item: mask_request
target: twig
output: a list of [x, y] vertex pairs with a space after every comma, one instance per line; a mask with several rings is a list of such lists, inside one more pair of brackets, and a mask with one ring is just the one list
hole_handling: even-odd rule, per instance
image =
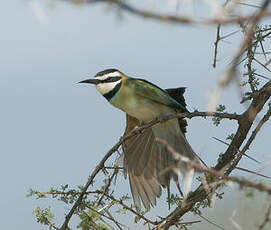
[[198, 214], [197, 215], [199, 216], [203, 219], [210, 224], [215, 226], [216, 227], [220, 229], [225, 230], [224, 228], [215, 223], [211, 221], [207, 218], [202, 215]]
[[263, 221], [259, 226], [258, 230], [263, 230], [267, 223], [271, 221], [270, 217], [271, 213], [271, 204], [270, 204], [265, 214], [265, 219]]
[[237, 2], [237, 4], [248, 6], [256, 8], [261, 8], [261, 6], [256, 5], [247, 3]]
[[265, 76], [260, 74], [254, 73], [254, 74], [267, 80], [271, 80], [271, 78]]
[[117, 227], [121, 230], [122, 229], [121, 226], [123, 224], [121, 224], [117, 221], [111, 216], [107, 216], [104, 214], [99, 212], [93, 208], [87, 205], [87, 206], [89, 209], [97, 214], [102, 216], [113, 222], [115, 224], [116, 224]]
[[269, 179], [271, 179], [271, 177], [261, 174], [257, 172], [246, 169], [245, 168], [235, 167], [235, 169], [246, 172], [259, 176]]
[[47, 219], [47, 224], [49, 225], [50, 229], [60, 230], [55, 226], [55, 224], [51, 222]]
[[248, 45], [247, 50], [247, 57], [248, 61], [246, 67], [247, 65], [248, 75], [248, 82], [250, 86], [251, 91], [253, 94], [256, 90], [255, 87], [253, 83], [254, 78], [253, 76], [254, 74], [252, 70], [252, 62], [254, 59], [254, 55], [257, 45], [257, 43], [259, 40], [260, 33], [259, 32], [256, 40], [256, 43], [254, 47], [254, 49], [252, 52], [252, 46], [251, 41]]
[[271, 72], [271, 70], [259, 61], [255, 58], [254, 59], [255, 61], [265, 69], [269, 72]]
[[[148, 223], [152, 224], [153, 225], [157, 225], [157, 222], [154, 222], [148, 219], [144, 216], [139, 213], [128, 206], [124, 204], [122, 200], [119, 200], [113, 197], [113, 196], [106, 193], [104, 193], [104, 197], [105, 196], [115, 202], [119, 204], [124, 208], [128, 210], [139, 217], [144, 220]], [[103, 192], [98, 191], [96, 192], [101, 194]]]
[[195, 223], [199, 223], [202, 221], [200, 220], [196, 221], [191, 221], [185, 222], [181, 222], [180, 225], [190, 225]]
[[97, 205], [100, 205], [101, 202], [104, 196], [104, 195], [108, 190], [114, 177], [115, 177], [118, 171], [119, 170], [115, 169], [114, 170], [111, 176], [109, 176], [109, 179], [108, 177], [107, 182], [103, 190], [103, 192], [100, 197], [99, 197], [97, 201]]
[[218, 44], [221, 38], [220, 37], [220, 32], [221, 24], [218, 24], [217, 26], [216, 41], [214, 43], [215, 48], [214, 53], [213, 69], [214, 68], [216, 68], [217, 56]]
[[111, 213], [110, 214], [109, 210], [106, 210], [107, 215], [108, 215], [120, 230], [123, 228], [120, 226], [126, 227], [128, 227], [124, 225], [115, 220]]
[[[68, 191], [66, 192], [62, 191], [64, 192], [58, 191], [52, 191], [42, 192], [35, 190], [31, 189], [31, 192], [32, 194], [37, 196], [37, 198], [42, 198], [46, 196], [47, 195], [52, 195], [53, 197], [59, 195], [78, 195], [82, 193], [79, 191]], [[84, 194], [95, 194], [98, 192], [96, 191], [88, 191]]]
[[[214, 43], [215, 48], [214, 53], [213, 69], [214, 68], [216, 68], [217, 58], [218, 49], [218, 45], [219, 41], [228, 37], [236, 33], [237, 32], [239, 31], [235, 31], [231, 33], [230, 33], [227, 35], [221, 37], [220, 35], [221, 25], [222, 24], [218, 24], [217, 26], [216, 41]], [[230, 1], [226, 1], [223, 5], [222, 7], [225, 8], [229, 2]]]
[[82, 211], [85, 215], [89, 221], [89, 222], [93, 229], [98, 229], [98, 228], [97, 224], [93, 221], [91, 216], [87, 215], [89, 214], [84, 211]]
[[115, 170], [115, 169], [119, 170], [123, 170], [125, 168], [121, 167], [116, 167], [108, 166], [103, 167], [106, 169], [111, 169]]

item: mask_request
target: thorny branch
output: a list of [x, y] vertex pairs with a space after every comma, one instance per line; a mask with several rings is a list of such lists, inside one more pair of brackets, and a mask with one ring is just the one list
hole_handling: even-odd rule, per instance
[[248, 21], [248, 25], [245, 30], [244, 34], [244, 38], [241, 44], [239, 49], [235, 55], [232, 62], [230, 67], [226, 73], [224, 75], [218, 82], [217, 91], [219, 96], [220, 94], [221, 89], [228, 85], [236, 76], [236, 71], [237, 67], [239, 64], [240, 59], [251, 43], [253, 38], [254, 33], [258, 22], [263, 18], [264, 13], [266, 10], [270, 2], [270, 0], [265, 0], [258, 12], [253, 14], [253, 18], [252, 16]]
[[[217, 171], [223, 170], [227, 168], [230, 163], [235, 157], [238, 152], [238, 150], [244, 141], [255, 119], [257, 114], [262, 110], [264, 105], [271, 96], [271, 82], [267, 82], [262, 88], [259, 92], [258, 97], [254, 98], [250, 106], [241, 116], [239, 122], [239, 126], [231, 143], [224, 154], [222, 155], [221, 160], [214, 168]], [[165, 222], [161, 224], [161, 228], [167, 229], [171, 226], [175, 224], [182, 216], [193, 208], [196, 203], [202, 201], [208, 197], [209, 193], [208, 194], [202, 184], [187, 198], [187, 202], [183, 203], [182, 206], [178, 207], [167, 217]], [[217, 189], [218, 185], [213, 185], [215, 186], [208, 188], [210, 189], [210, 193]], [[241, 158], [237, 160], [237, 164], [239, 162]], [[227, 176], [233, 169], [226, 174]], [[257, 133], [254, 132], [256, 136]], [[243, 150], [246, 151], [247, 149]]]

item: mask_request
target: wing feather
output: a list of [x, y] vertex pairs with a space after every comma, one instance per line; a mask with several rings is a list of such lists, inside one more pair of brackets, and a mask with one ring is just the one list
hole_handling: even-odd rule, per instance
[[[192, 160], [197, 159], [194, 152], [184, 136], [186, 124], [186, 120], [174, 119], [159, 124], [130, 139], [123, 144], [124, 158], [124, 169], [129, 175], [129, 180], [134, 203], [138, 211], [141, 210], [141, 201], [146, 209], [156, 205], [156, 198], [161, 197], [162, 186], [167, 188], [169, 192], [170, 179], [173, 179], [179, 190], [179, 185], [178, 176], [172, 166], [176, 167], [176, 159], [168, 149], [163, 145], [155, 140], [156, 137], [164, 140], [177, 152], [188, 157]], [[172, 89], [167, 92], [152, 84], [143, 80], [140, 84], [142, 83], [146, 88], [143, 96], [162, 104], [185, 111], [185, 104], [183, 96], [184, 88]], [[127, 115], [127, 124], [125, 134], [129, 133], [139, 122], [137, 119]], [[179, 170], [185, 175], [188, 166], [181, 162]], [[181, 97], [177, 98], [179, 92], [181, 93]], [[176, 101], [180, 101], [181, 105]]]
[[135, 177], [132, 172], [130, 172], [128, 173], [129, 177], [130, 187], [134, 203], [137, 210], [140, 210], [141, 208], [141, 203], [140, 201], [141, 197], [139, 193], [138, 188], [136, 184], [137, 179], [136, 181]]
[[183, 111], [187, 111], [187, 109], [172, 97], [164, 90], [153, 84], [147, 81], [142, 79], [130, 78], [130, 84], [133, 84], [132, 88], [133, 87], [137, 88], [134, 91], [139, 95], [160, 104], [162, 104], [170, 107], [176, 109]]

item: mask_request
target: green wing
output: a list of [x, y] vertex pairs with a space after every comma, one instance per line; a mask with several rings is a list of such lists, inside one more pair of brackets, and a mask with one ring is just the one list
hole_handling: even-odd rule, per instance
[[180, 110], [184, 112], [188, 112], [188, 111], [184, 106], [179, 103], [174, 99], [165, 91], [152, 83], [147, 81], [143, 79], [138, 79], [133, 78], [129, 79], [132, 80], [134, 84], [135, 88], [136, 86], [135, 92], [139, 95], [143, 97], [147, 98], [158, 103]]

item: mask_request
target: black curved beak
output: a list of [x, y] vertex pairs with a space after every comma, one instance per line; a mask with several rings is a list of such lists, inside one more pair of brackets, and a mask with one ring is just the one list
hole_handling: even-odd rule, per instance
[[100, 80], [96, 79], [86, 79], [88, 80], [84, 80], [77, 83], [82, 83], [95, 84], [96, 85], [100, 83]]

